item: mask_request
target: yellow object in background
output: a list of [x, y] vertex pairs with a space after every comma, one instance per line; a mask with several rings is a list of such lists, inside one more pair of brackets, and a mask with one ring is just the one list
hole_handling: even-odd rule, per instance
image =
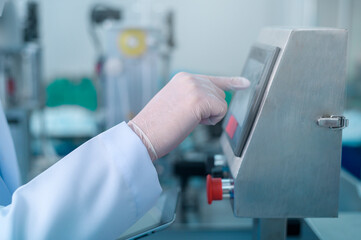
[[135, 29], [129, 29], [124, 31], [120, 34], [119, 41], [119, 45], [120, 49], [124, 55], [126, 55], [129, 57], [138, 57], [143, 54], [146, 50], [147, 49], [146, 40], [146, 34], [143, 30]]

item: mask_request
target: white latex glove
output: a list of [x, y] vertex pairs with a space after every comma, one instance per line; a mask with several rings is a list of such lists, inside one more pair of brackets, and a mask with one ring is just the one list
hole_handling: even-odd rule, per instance
[[129, 122], [128, 124], [141, 139], [147, 148], [152, 160], [159, 158], [167, 154], [183, 141], [199, 123], [209, 125], [213, 125], [220, 121], [225, 115], [227, 111], [227, 107], [224, 90], [240, 90], [248, 87], [250, 83], [247, 79], [239, 77], [219, 77], [200, 75], [196, 75], [182, 72], [175, 75], [171, 81], [162, 89], [153, 98], [136, 117]]

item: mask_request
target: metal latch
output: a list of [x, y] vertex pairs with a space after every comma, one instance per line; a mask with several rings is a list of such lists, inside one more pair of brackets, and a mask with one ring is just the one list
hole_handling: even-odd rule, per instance
[[329, 128], [335, 130], [342, 129], [348, 126], [349, 122], [350, 121], [343, 116], [338, 116], [332, 115], [330, 116], [326, 116], [318, 119], [317, 123], [319, 126]]

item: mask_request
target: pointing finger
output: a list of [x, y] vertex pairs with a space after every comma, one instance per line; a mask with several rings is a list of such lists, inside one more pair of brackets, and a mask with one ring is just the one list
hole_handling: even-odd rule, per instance
[[239, 90], [244, 89], [250, 86], [250, 81], [247, 79], [243, 77], [222, 77], [214, 76], [200, 75], [196, 75], [199, 77], [206, 78], [213, 82], [215, 85], [223, 90], [227, 91], [228, 90]]

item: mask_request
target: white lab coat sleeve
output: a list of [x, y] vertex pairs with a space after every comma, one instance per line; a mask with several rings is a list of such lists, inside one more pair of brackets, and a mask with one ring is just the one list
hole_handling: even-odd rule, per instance
[[88, 141], [38, 176], [27, 184], [17, 189], [12, 196], [12, 203], [5, 207], [0, 207], [0, 239], [115, 239], [153, 206], [161, 193], [161, 189], [156, 171], [143, 144], [136, 134], [124, 122]]

